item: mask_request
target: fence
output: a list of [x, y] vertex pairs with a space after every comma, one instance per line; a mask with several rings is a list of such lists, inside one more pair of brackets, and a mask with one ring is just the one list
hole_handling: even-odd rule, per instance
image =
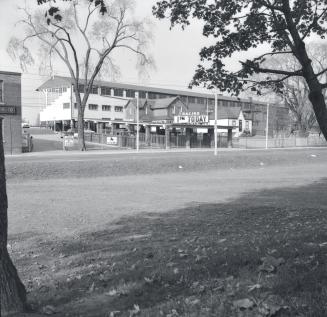
[[[295, 147], [299, 147], [322, 146], [327, 146], [327, 143], [323, 136], [313, 135], [312, 136], [304, 137], [291, 136], [289, 137], [282, 137], [268, 138], [268, 148], [276, 148]], [[243, 137], [233, 141], [235, 147], [252, 149], [250, 148], [266, 148], [266, 139], [262, 137], [263, 138], [253, 137]]]
[[[191, 148], [214, 148], [214, 142], [213, 138], [209, 135], [203, 134], [195, 134], [191, 135], [188, 142], [186, 135], [176, 134], [170, 134], [168, 142], [166, 142], [166, 135], [150, 134], [147, 140], [145, 133], [139, 133], [139, 144], [140, 148], [184, 148], [188, 147]], [[113, 137], [117, 138], [116, 146], [124, 148], [136, 148], [136, 135], [116, 135]], [[85, 134], [85, 141], [103, 144], [107, 144], [107, 137], [113, 136], [111, 135], [99, 134], [93, 133], [91, 134]], [[227, 136], [223, 135], [218, 135], [217, 142], [217, 147], [227, 147]]]

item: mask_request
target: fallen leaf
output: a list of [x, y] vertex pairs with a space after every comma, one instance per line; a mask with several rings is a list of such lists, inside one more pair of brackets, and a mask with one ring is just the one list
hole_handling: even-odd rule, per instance
[[139, 305], [135, 304], [134, 305], [133, 310], [130, 310], [130, 314], [129, 317], [132, 317], [138, 315], [140, 313], [140, 309]]
[[44, 307], [43, 308], [42, 310], [44, 314], [49, 315], [56, 314], [57, 312], [56, 308], [55, 307], [51, 305], [48, 305]]
[[242, 299], [233, 301], [233, 306], [238, 309], [250, 309], [254, 307], [254, 302], [251, 300], [247, 298]]

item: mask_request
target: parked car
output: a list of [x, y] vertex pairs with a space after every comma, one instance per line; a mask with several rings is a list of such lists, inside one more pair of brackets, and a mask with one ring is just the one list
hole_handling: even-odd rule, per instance
[[28, 123], [24, 123], [24, 121], [22, 124], [22, 128], [30, 128], [29, 124]]

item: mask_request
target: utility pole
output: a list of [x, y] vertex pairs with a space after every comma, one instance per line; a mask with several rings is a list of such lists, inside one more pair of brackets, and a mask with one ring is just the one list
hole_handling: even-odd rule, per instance
[[215, 99], [215, 103], [214, 118], [214, 155], [217, 156], [217, 116], [218, 100], [217, 93], [214, 94]]
[[266, 122], [266, 143], [265, 148], [268, 149], [268, 138], [269, 122], [269, 103], [267, 103], [267, 107]]
[[138, 153], [139, 149], [139, 93], [137, 92], [135, 93], [136, 97], [136, 118], [137, 122], [136, 127], [136, 150]]

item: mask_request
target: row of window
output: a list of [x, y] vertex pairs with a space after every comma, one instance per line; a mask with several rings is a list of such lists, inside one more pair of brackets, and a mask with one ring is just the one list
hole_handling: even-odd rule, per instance
[[59, 88], [50, 88], [46, 89], [47, 92], [52, 93], [57, 93], [61, 94], [62, 93], [67, 92], [67, 87], [63, 87]]
[[[109, 96], [124, 97], [124, 90], [126, 91], [126, 97], [131, 98], [135, 98], [136, 91], [131, 89], [115, 88], [104, 86], [100, 86], [100, 94], [102, 95]], [[184, 96], [180, 96], [181, 100], [186, 104], [190, 103], [193, 104], [198, 104], [205, 105], [208, 101], [208, 105], [214, 106], [215, 100], [212, 98], [207, 99], [202, 97]], [[224, 100], [217, 101], [224, 106], [229, 107], [239, 107], [241, 106], [243, 110], [251, 110], [251, 103], [247, 102], [232, 101]], [[175, 97], [175, 95], [160, 93], [148, 92], [148, 94], [144, 91], [139, 91], [139, 97], [143, 99], [147, 98], [150, 99], [159, 99], [171, 97]], [[98, 94], [99, 90], [99, 86], [93, 86], [91, 90], [91, 94]], [[252, 105], [252, 109], [257, 111], [261, 105]], [[84, 85], [79, 85], [79, 90], [82, 94], [84, 91]]]
[[[89, 110], [92, 110], [97, 111], [99, 107], [97, 104], [89, 104], [88, 107]], [[102, 111], [111, 111], [112, 107], [111, 105], [102, 105]], [[114, 111], [117, 112], [123, 112], [123, 106], [114, 106]], [[63, 109], [69, 109], [70, 107], [70, 103], [63, 103]], [[77, 109], [77, 103], [74, 103], [74, 109]]]

